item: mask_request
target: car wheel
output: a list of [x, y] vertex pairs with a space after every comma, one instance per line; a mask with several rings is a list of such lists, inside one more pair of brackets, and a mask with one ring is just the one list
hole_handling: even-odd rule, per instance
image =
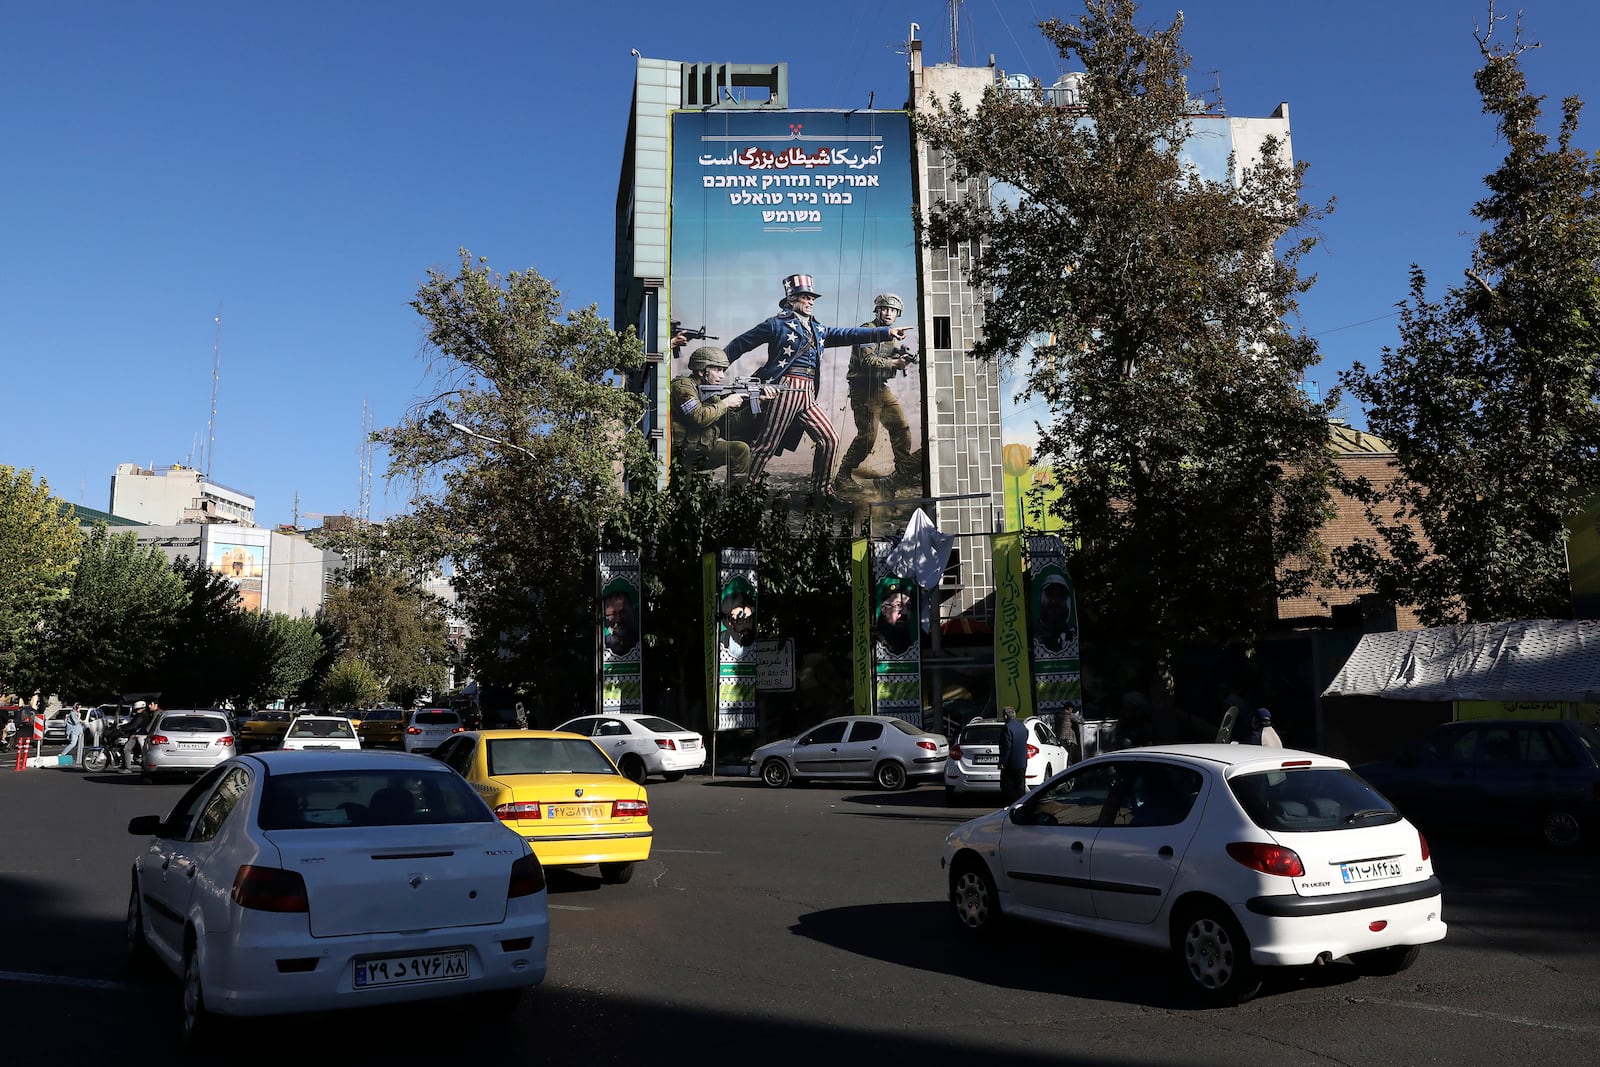
[[890, 760], [882, 763], [876, 768], [875, 779], [879, 787], [886, 791], [897, 791], [907, 787], [907, 775], [904, 767], [896, 762]]
[[1226, 907], [1217, 904], [1189, 910], [1178, 924], [1176, 954], [1180, 974], [1191, 991], [1205, 1003], [1218, 1006], [1238, 1004], [1248, 999], [1260, 988], [1260, 978], [1250, 958], [1250, 948], [1242, 929]]
[[108, 762], [108, 757], [103, 749], [97, 749], [84, 754], [84, 769], [89, 772], [97, 772], [105, 769]]
[[1410, 968], [1419, 958], [1422, 946], [1418, 945], [1401, 945], [1355, 953], [1351, 955], [1351, 960], [1362, 974], [1378, 976], [1398, 974]]
[[680, 780], [685, 776], [685, 772], [671, 772], [663, 774], [663, 780], [667, 782], [675, 782]]
[[601, 881], [606, 884], [625, 884], [630, 881], [633, 875], [636, 863], [632, 861], [626, 862], [599, 863]]
[[136, 875], [129, 896], [125, 926], [125, 938], [130, 965], [136, 969], [143, 969], [153, 961], [153, 953], [145, 936], [142, 920], [142, 904]]
[[996, 886], [983, 861], [968, 855], [958, 861], [952, 871], [950, 886], [950, 900], [954, 921], [963, 929], [977, 933], [991, 932], [998, 926], [1001, 917]]
[[1540, 824], [1540, 835], [1544, 843], [1552, 847], [1563, 849], [1573, 848], [1581, 842], [1583, 837], [1583, 827], [1580, 818], [1571, 810], [1563, 808], [1548, 809], [1542, 814]]
[[185, 953], [182, 981], [182, 1042], [184, 1047], [192, 1049], [203, 1047], [217, 1036], [218, 1019], [206, 1009], [204, 998], [197, 951], [191, 940]]
[[624, 776], [636, 783], [643, 783], [647, 776], [647, 771], [643, 761], [639, 756], [631, 753], [623, 757], [619, 768]]
[[783, 788], [789, 785], [792, 779], [791, 773], [786, 763], [781, 759], [774, 758], [766, 761], [761, 768], [761, 776], [764, 783], [768, 786], [774, 788]]

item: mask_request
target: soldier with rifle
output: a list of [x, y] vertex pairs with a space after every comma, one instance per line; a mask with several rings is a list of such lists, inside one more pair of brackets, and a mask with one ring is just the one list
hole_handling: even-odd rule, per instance
[[723, 350], [715, 346], [704, 346], [692, 351], [688, 360], [690, 373], [673, 379], [670, 385], [671, 452], [692, 469], [710, 471], [726, 465], [733, 477], [745, 477], [751, 466], [751, 449], [747, 443], [725, 438], [721, 421], [724, 416], [742, 407], [748, 398], [740, 392], [708, 400], [702, 399], [701, 386], [721, 386], [729, 366], [729, 359]]
[[[843, 456], [834, 485], [836, 491], [851, 491], [855, 485], [851, 476], [876, 445], [880, 422], [888, 433], [894, 461], [893, 477], [907, 479], [912, 471], [912, 432], [899, 401], [890, 387], [891, 379], [916, 361], [915, 354], [898, 341], [889, 341], [854, 344], [847, 374], [848, 391], [857, 433]], [[893, 293], [881, 293], [874, 298], [874, 318], [864, 323], [862, 327], [892, 327], [904, 308], [901, 299]]]

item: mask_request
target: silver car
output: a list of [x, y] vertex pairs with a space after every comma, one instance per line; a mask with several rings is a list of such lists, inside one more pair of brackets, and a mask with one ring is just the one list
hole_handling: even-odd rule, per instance
[[413, 711], [408, 718], [402, 738], [404, 751], [415, 753], [425, 753], [430, 752], [451, 736], [464, 731], [465, 727], [460, 715], [454, 710], [441, 708], [420, 708]]
[[940, 782], [949, 750], [948, 740], [895, 717], [851, 715], [830, 719], [793, 738], [771, 742], [756, 749], [750, 758], [751, 768], [769, 787], [782, 788], [793, 782], [812, 780], [850, 780], [875, 782], [883, 790], [898, 790], [925, 782]]
[[163, 712], [153, 726], [143, 745], [143, 780], [149, 782], [161, 775], [201, 773], [236, 755], [236, 739], [226, 713], [209, 710], [169, 710]]

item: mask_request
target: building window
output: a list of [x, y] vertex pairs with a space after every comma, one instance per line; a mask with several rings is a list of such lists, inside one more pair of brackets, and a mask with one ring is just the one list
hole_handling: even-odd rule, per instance
[[934, 316], [932, 320], [933, 328], [933, 342], [932, 347], [936, 349], [950, 349], [952, 345], [951, 320], [949, 316]]

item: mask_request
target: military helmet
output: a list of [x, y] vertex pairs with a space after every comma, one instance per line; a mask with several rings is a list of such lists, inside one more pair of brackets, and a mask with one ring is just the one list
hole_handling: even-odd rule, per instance
[[704, 346], [694, 350], [689, 357], [688, 364], [691, 371], [699, 371], [707, 367], [726, 369], [730, 364], [725, 352], [722, 348], [715, 346]]
[[904, 312], [904, 307], [902, 301], [897, 295], [890, 293], [880, 293], [874, 299], [874, 308], [888, 307], [902, 313]]

